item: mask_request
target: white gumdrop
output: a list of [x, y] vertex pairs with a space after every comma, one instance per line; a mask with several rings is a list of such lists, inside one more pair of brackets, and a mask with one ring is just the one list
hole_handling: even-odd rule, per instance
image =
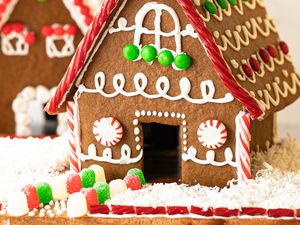
[[50, 95], [50, 90], [45, 87], [46, 86], [40, 85], [38, 87], [37, 85], [36, 92], [36, 98], [39, 102], [43, 103], [47, 103], [49, 100], [51, 96]]
[[55, 177], [50, 183], [53, 195], [53, 198], [56, 200], [66, 200], [69, 195], [67, 191], [66, 182], [66, 178], [63, 176], [57, 176], [59, 177]]
[[15, 192], [9, 196], [7, 200], [7, 213], [12, 216], [21, 216], [25, 215], [29, 212], [29, 208], [28, 208], [26, 195], [22, 192]]
[[117, 180], [113, 180], [109, 183], [110, 191], [110, 195], [112, 199], [115, 195], [120, 194], [126, 192], [127, 188], [127, 186], [125, 182], [123, 181], [125, 180], [119, 179], [115, 179]]
[[67, 216], [71, 218], [81, 217], [82, 216], [86, 215], [87, 211], [88, 211], [87, 207], [87, 203], [85, 195], [79, 192], [77, 193], [73, 193], [73, 194], [69, 196], [69, 198], [67, 202]]
[[105, 172], [104, 171], [103, 167], [102, 167], [98, 165], [94, 164], [89, 167], [89, 168], [93, 170], [95, 172], [96, 176], [96, 182], [106, 182]]

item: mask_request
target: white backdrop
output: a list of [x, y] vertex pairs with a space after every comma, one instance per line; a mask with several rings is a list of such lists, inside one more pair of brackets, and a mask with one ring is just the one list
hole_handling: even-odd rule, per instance
[[[281, 39], [286, 41], [290, 48], [294, 61], [295, 66], [300, 72], [300, 14], [299, 10], [300, 6], [300, 0], [265, 0], [267, 5], [269, 15], [274, 18], [275, 22], [280, 33]], [[287, 107], [286, 109], [279, 113], [279, 119], [280, 133], [283, 138], [289, 131], [294, 137], [300, 138], [300, 100], [299, 100], [291, 106]]]

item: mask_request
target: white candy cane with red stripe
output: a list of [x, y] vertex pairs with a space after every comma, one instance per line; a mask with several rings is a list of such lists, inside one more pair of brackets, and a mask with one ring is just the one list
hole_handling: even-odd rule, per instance
[[80, 168], [79, 167], [79, 159], [76, 150], [75, 128], [75, 118], [74, 113], [75, 107], [75, 103], [73, 102], [68, 101], [66, 105], [67, 109], [67, 117], [68, 135], [68, 139], [70, 148], [69, 149], [69, 156], [70, 166], [70, 170], [75, 172], [79, 172]]
[[251, 179], [251, 171], [250, 150], [250, 142], [251, 138], [250, 129], [250, 114], [246, 112], [241, 112], [237, 115], [236, 120], [236, 160], [237, 164], [238, 182], [245, 182], [249, 179]]

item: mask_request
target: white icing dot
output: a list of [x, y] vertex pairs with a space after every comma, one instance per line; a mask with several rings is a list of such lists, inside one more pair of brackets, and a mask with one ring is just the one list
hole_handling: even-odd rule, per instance
[[162, 112], [158, 112], [158, 117], [162, 117], [163, 113], [162, 115]]
[[176, 114], [173, 112], [171, 113], [171, 117], [175, 117]]
[[141, 145], [137, 145], [136, 148], [137, 150], [141, 150]]
[[185, 152], [186, 150], [187, 152], [187, 147], [186, 146], [183, 148]]
[[181, 118], [181, 114], [179, 113], [177, 113], [176, 117], [179, 118]]
[[47, 210], [51, 209], [50, 205], [47, 205], [43, 208], [46, 210]]
[[140, 117], [141, 115], [139, 111], [136, 111], [135, 114], [136, 117]]
[[135, 141], [138, 142], [140, 141], [140, 137], [136, 136], [138, 137], [135, 137]]
[[168, 117], [169, 115], [168, 111], [167, 113], [166, 111], [164, 114], [165, 117]]
[[134, 127], [134, 133], [135, 135], [139, 135], [140, 134], [140, 130], [137, 126], [135, 129]]
[[184, 114], [182, 114], [181, 118], [184, 119], [186, 118], [186, 115]]
[[187, 145], [187, 141], [185, 139], [183, 142], [183, 145]]
[[152, 115], [151, 111], [147, 111], [147, 116], [151, 116]]
[[154, 111], [152, 112], [153, 116], [157, 116], [157, 111]]
[[187, 132], [187, 128], [185, 128], [187, 127], [183, 128], [183, 132]]
[[187, 138], [187, 134], [184, 134], [183, 137], [185, 140]]
[[219, 38], [220, 34], [218, 31], [214, 31], [213, 34], [215, 38]]
[[184, 125], [185, 127], [187, 123], [184, 119], [182, 122], [183, 127]]
[[49, 216], [51, 218], [53, 218], [55, 216], [52, 212]]
[[35, 212], [31, 211], [28, 213], [29, 218], [30, 217], [34, 217], [35, 216]]
[[145, 110], [142, 110], [141, 113], [142, 116], [145, 116], [146, 114]]
[[138, 119], [134, 119], [133, 121], [133, 125], [137, 126], [139, 122]]

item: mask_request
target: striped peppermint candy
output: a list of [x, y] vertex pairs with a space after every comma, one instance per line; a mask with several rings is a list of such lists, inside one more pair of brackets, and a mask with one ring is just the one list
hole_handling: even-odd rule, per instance
[[93, 133], [97, 141], [102, 145], [108, 147], [113, 146], [117, 144], [121, 141], [123, 134], [123, 130], [122, 126], [119, 121], [112, 117], [104, 117], [97, 120], [95, 121], [93, 125]]
[[205, 147], [209, 149], [215, 149], [219, 148], [224, 145], [227, 139], [227, 130], [224, 124], [221, 122], [217, 120], [208, 120], [202, 123], [201, 123], [199, 127], [198, 126], [197, 134], [199, 142]]

